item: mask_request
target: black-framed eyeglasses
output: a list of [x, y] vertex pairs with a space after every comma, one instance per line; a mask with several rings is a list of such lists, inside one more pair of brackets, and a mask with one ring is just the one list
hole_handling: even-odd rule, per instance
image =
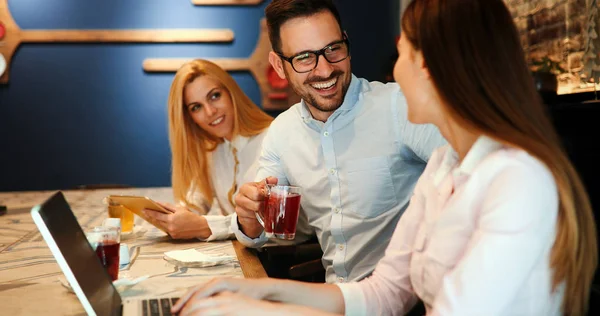
[[277, 55], [291, 64], [293, 69], [298, 73], [304, 73], [309, 72], [316, 68], [319, 60], [319, 56], [323, 55], [326, 60], [330, 63], [337, 63], [343, 61], [349, 56], [350, 48], [350, 44], [348, 39], [345, 35], [342, 40], [333, 43], [317, 51], [305, 51], [290, 57], [285, 57], [282, 53], [276, 52]]

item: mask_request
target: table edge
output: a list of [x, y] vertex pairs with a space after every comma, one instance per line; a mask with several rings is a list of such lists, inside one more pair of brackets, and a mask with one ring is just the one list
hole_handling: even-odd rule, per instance
[[256, 255], [250, 251], [253, 251], [247, 248], [238, 241], [236, 240], [231, 240], [232, 244], [234, 248], [242, 270], [243, 274], [245, 278], [264, 278], [268, 277], [266, 272], [260, 261]]

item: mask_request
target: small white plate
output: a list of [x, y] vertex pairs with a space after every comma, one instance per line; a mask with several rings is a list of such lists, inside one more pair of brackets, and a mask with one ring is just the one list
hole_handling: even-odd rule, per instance
[[127, 232], [121, 233], [121, 239], [124, 240], [142, 236], [146, 233], [147, 229], [145, 227], [139, 226], [134, 226], [133, 230], [129, 232]]

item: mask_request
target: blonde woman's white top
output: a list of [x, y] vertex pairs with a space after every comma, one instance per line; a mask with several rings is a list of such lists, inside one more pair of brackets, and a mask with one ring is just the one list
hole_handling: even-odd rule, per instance
[[[233, 202], [241, 184], [248, 182], [254, 181], [258, 166], [257, 161], [261, 152], [262, 142], [267, 130], [266, 128], [262, 133], [249, 137], [238, 136], [230, 142], [226, 140], [217, 146], [211, 157], [212, 161], [211, 176], [214, 198], [209, 210], [206, 214], [197, 210], [193, 210], [205, 216], [212, 233], [207, 239], [201, 239], [208, 241], [230, 239], [236, 238], [230, 228], [231, 215], [235, 213], [235, 207], [229, 201], [228, 194], [234, 183], [234, 170], [235, 166], [234, 147], [237, 151], [237, 158], [239, 162], [238, 169], [235, 175], [235, 182], [237, 187], [233, 197]], [[193, 201], [198, 205], [206, 204], [205, 200], [199, 192], [190, 192]]]

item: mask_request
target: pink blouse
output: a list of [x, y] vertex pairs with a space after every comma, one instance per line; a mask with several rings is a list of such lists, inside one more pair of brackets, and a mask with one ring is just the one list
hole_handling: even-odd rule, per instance
[[551, 285], [552, 271], [549, 265], [549, 256], [555, 239], [558, 208], [558, 194], [554, 178], [545, 165], [524, 151], [504, 146], [490, 138], [481, 136], [460, 164], [456, 154], [448, 145], [435, 151], [417, 185], [409, 206], [400, 220], [384, 256], [370, 277], [359, 282], [338, 284], [344, 296], [346, 315], [402, 315], [409, 311], [419, 297], [424, 302], [428, 315], [560, 315], [564, 288], [561, 284], [554, 292]]

